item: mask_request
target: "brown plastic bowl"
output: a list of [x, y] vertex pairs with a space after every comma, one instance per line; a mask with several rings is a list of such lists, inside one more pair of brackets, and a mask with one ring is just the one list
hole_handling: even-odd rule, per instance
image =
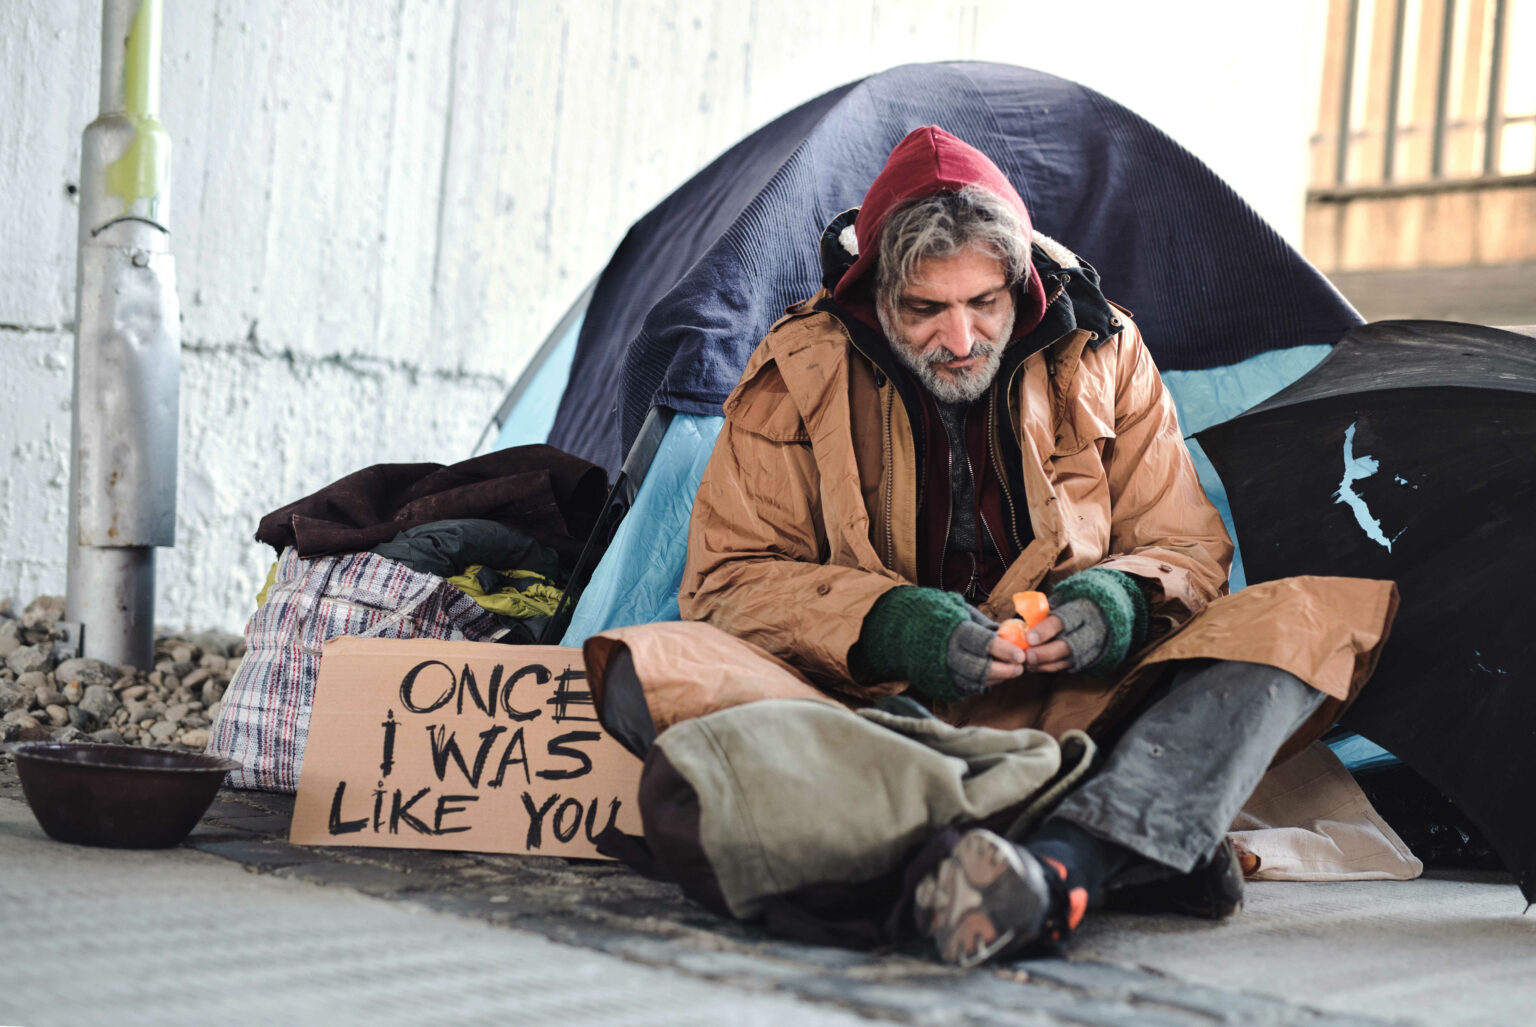
[[177, 845], [193, 829], [211, 803], [226, 773], [240, 767], [239, 762], [214, 756], [102, 744], [51, 742], [27, 742], [10, 744], [26, 799], [41, 826], [52, 838], [69, 843], [116, 848], [163, 848]]

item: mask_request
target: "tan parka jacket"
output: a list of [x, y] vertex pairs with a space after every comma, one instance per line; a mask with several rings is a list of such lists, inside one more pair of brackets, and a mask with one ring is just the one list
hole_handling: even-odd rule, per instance
[[[1176, 419], [1175, 408], [1128, 312], [1115, 308], [1117, 335], [1094, 347], [1088, 331], [1078, 329], [1024, 360], [1005, 383], [1009, 424], [994, 428], [1017, 436], [1034, 537], [981, 607], [995, 619], [1011, 616], [1011, 594], [1050, 585], [1091, 566], [1108, 566], [1137, 578], [1150, 598], [1151, 643], [1110, 677], [1027, 674], [960, 703], [939, 703], [935, 712], [954, 723], [1103, 732], [1142, 695], [1159, 663], [1188, 658], [1224, 658], [1269, 664], [1292, 672], [1332, 698], [1281, 752], [1286, 756], [1331, 724], [1371, 672], [1395, 610], [1397, 592], [1391, 582], [1336, 578], [1296, 578], [1258, 584], [1228, 597], [1226, 580], [1233, 549], [1220, 517], [1201, 489]], [[805, 681], [855, 702], [905, 690], [905, 682], [855, 683], [847, 662], [870, 607], [887, 589], [916, 582], [919, 487], [911, 426], [894, 387], [858, 347], [843, 322], [811, 300], [791, 308], [759, 346], [724, 408], [726, 417], [694, 506], [689, 549], [679, 600], [684, 619], [706, 621], [749, 647], [682, 625], [684, 642], [662, 624], [607, 634], [629, 647], [643, 680], [679, 675], [679, 653], [718, 680], [739, 655], [744, 673], [770, 654]], [[657, 727], [753, 696], [749, 673], [720, 696], [706, 687], [647, 687]], [[601, 667], [609, 642], [587, 649]], [[763, 694], [786, 695], [782, 682]]]

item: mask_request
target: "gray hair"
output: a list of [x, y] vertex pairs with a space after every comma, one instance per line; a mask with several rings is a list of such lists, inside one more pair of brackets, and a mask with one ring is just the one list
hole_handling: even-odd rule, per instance
[[896, 207], [886, 218], [879, 235], [875, 276], [876, 303], [894, 320], [896, 301], [912, 280], [918, 264], [925, 260], [947, 258], [967, 248], [977, 248], [992, 255], [1002, 263], [1009, 288], [1023, 280], [1030, 268], [1030, 233], [1017, 211], [998, 195], [972, 184], [954, 192], [943, 192], [911, 200]]

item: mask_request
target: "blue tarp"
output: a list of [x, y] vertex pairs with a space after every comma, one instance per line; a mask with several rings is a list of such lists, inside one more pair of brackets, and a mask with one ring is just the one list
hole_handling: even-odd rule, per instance
[[677, 596], [683, 571], [691, 509], [706, 464], [724, 420], [721, 416], [707, 417], [679, 414], [674, 417], [631, 507], [581, 597], [561, 645], [578, 646], [593, 634], [612, 628], [681, 618]]

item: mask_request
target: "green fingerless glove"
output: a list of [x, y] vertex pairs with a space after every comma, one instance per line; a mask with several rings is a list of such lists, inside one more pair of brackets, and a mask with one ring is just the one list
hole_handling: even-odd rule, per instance
[[1085, 599], [1094, 603], [1103, 614], [1108, 628], [1108, 638], [1102, 655], [1090, 665], [1082, 669], [1082, 673], [1093, 674], [1107, 672], [1120, 664], [1129, 652], [1145, 640], [1148, 628], [1148, 608], [1146, 598], [1133, 578], [1121, 572], [1103, 567], [1094, 567], [1067, 578], [1055, 586], [1048, 597], [1053, 610], [1074, 599]]
[[924, 587], [900, 586], [885, 593], [875, 602], [863, 623], [859, 640], [849, 656], [856, 677], [874, 681], [906, 680], [930, 698], [954, 701], [963, 697], [953, 682], [948, 665], [948, 648], [951, 635], [959, 624], [970, 620], [969, 608], [959, 594]]

